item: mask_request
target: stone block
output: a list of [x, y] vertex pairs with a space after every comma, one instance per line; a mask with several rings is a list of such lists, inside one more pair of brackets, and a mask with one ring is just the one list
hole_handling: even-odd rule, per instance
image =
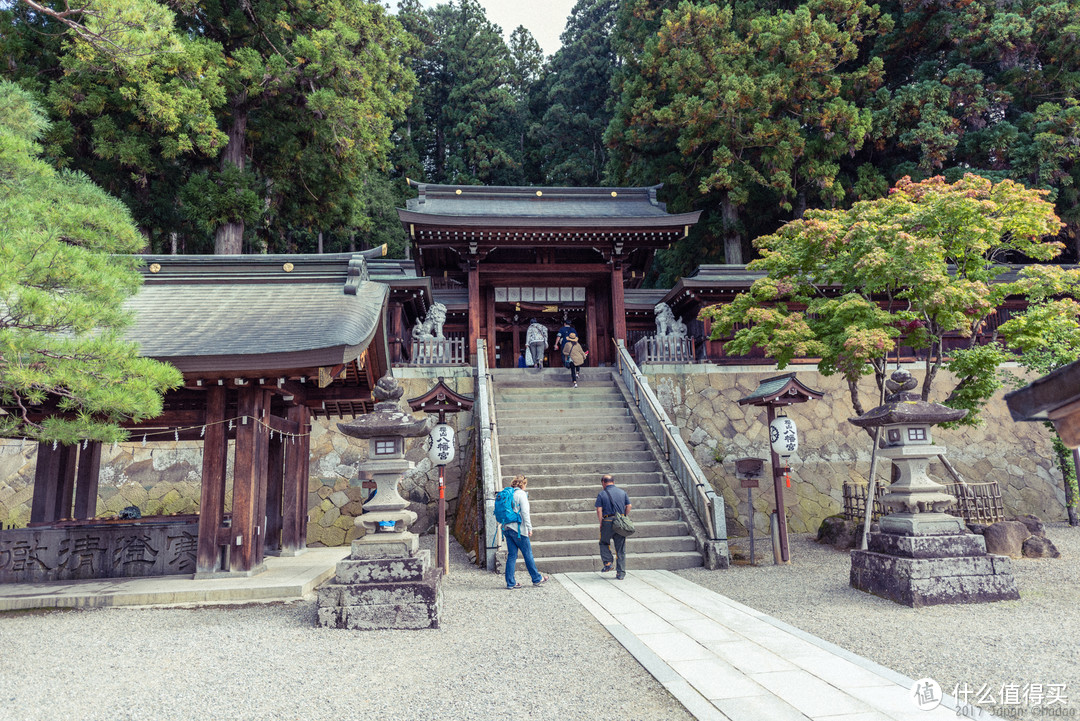
[[318, 612], [318, 621], [321, 626], [354, 630], [414, 630], [439, 627], [439, 618], [441, 610], [441, 603], [431, 606], [424, 604], [397, 604], [358, 606], [339, 606], [319, 607]]
[[[434, 577], [439, 571], [431, 568], [423, 582], [355, 584], [329, 584], [337, 587], [339, 600], [331, 605], [357, 606], [390, 605], [434, 604], [438, 601], [440, 588]], [[323, 605], [321, 596], [319, 606]]]
[[985, 556], [987, 552], [983, 537], [975, 534], [963, 534], [932, 536], [910, 536], [887, 533], [872, 533], [868, 540], [868, 550], [898, 557], [919, 559], [964, 557], [969, 556]]
[[849, 585], [857, 589], [912, 607], [958, 603], [976, 603], [1020, 599], [1010, 567], [1000, 564], [994, 556], [935, 559], [913, 559], [897, 558], [869, 551], [853, 551]]
[[351, 499], [349, 497], [344, 491], [336, 491], [328, 498], [332, 503], [339, 508], [344, 506], [349, 503]]
[[1021, 558], [1024, 541], [1031, 535], [1026, 525], [1018, 521], [1002, 521], [990, 525], [984, 531], [983, 535], [988, 553], [1008, 556], [1012, 558]]
[[376, 533], [365, 537], [352, 543], [351, 554], [352, 559], [398, 559], [407, 558], [417, 555], [418, 545], [418, 539], [414, 534], [400, 533]]
[[336, 565], [336, 582], [343, 584], [359, 584], [375, 582], [403, 582], [408, 581], [417, 582], [422, 580], [427, 569], [431, 567], [430, 551], [426, 549], [409, 558], [365, 560], [359, 559], [344, 559]]

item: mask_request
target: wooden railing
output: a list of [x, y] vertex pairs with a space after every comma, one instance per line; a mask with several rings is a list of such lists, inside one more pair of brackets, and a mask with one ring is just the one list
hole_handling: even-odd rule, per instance
[[497, 569], [496, 554], [502, 542], [500, 525], [496, 521], [494, 515], [495, 496], [502, 487], [501, 465], [493, 395], [491, 384], [491, 376], [487, 367], [487, 352], [485, 339], [477, 339], [476, 391], [477, 395], [474, 410], [478, 431], [477, 437], [481, 476], [481, 491], [483, 495], [483, 530], [486, 548], [485, 567], [494, 573]]
[[410, 363], [414, 365], [463, 365], [467, 363], [466, 338], [446, 338], [444, 339], [418, 340], [414, 339], [411, 344]]
[[680, 484], [690, 499], [694, 509], [705, 527], [709, 541], [719, 544], [718, 552], [730, 559], [727, 541], [726, 519], [723, 498], [715, 492], [683, 440], [676, 425], [672, 423], [626, 348], [622, 340], [616, 340], [618, 369], [624, 383], [632, 394], [635, 404], [642, 414], [654, 437], [661, 446]]
[[692, 363], [696, 361], [694, 340], [689, 337], [661, 336], [648, 336], [638, 340], [634, 345], [634, 354], [637, 364], [642, 365], [648, 363]]

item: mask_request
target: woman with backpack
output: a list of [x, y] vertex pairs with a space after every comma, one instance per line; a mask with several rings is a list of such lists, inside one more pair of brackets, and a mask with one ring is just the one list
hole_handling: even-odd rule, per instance
[[586, 363], [587, 351], [583, 350], [579, 342], [576, 333], [570, 333], [567, 337], [562, 349], [564, 360], [564, 365], [570, 367], [573, 387], [577, 388], [578, 369]]
[[[548, 576], [543, 575], [537, 570], [533, 556], [530, 539], [532, 531], [529, 503], [526, 489], [528, 481], [524, 475], [518, 475], [512, 480], [510, 488], [503, 489], [496, 497], [496, 520], [503, 522], [503, 533], [507, 546], [507, 556], [505, 568], [505, 581], [508, 589], [522, 588], [522, 584], [516, 582], [515, 575], [516, 562], [519, 549], [534, 586], [540, 585], [548, 581]], [[505, 502], [504, 494], [509, 495], [509, 503]], [[510, 505], [509, 509], [499, 508], [506, 505]], [[512, 487], [512, 494], [505, 494]]]

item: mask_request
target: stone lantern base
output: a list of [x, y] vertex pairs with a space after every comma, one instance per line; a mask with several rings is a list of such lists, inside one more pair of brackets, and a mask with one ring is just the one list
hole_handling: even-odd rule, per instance
[[390, 538], [374, 544], [371, 538], [353, 541], [350, 557], [338, 562], [335, 580], [320, 587], [318, 591], [318, 622], [320, 626], [358, 630], [382, 630], [438, 628], [442, 601], [440, 569], [432, 565], [429, 550], [416, 550], [415, 539], [399, 539], [400, 534], [373, 534], [377, 538], [384, 535]]
[[[977, 603], [1020, 599], [1011, 568], [1009, 557], [987, 554], [983, 537], [969, 532], [917, 535], [888, 532], [869, 533], [868, 550], [852, 550], [851, 555], [850, 585], [855, 588], [912, 607], [959, 603]], [[940, 514], [916, 514], [922, 516]]]

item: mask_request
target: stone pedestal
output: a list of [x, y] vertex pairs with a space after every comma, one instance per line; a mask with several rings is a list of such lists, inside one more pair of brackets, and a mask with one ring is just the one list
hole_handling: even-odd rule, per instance
[[[431, 564], [430, 550], [406, 552], [413, 544], [397, 541], [361, 544], [354, 540], [350, 557], [338, 562], [335, 581], [322, 585], [318, 591], [318, 621], [321, 626], [357, 630], [377, 630], [438, 628], [441, 608], [441, 570]], [[399, 534], [376, 534], [380, 536], [395, 536]]]
[[[880, 532], [869, 534], [868, 551], [852, 550], [851, 555], [850, 585], [855, 588], [912, 607], [958, 603], [976, 603], [1020, 599], [1011, 568], [1009, 557], [987, 554], [983, 537], [969, 533], [950, 533], [935, 535], [906, 535], [898, 533]], [[922, 516], [938, 514], [916, 514]]]

